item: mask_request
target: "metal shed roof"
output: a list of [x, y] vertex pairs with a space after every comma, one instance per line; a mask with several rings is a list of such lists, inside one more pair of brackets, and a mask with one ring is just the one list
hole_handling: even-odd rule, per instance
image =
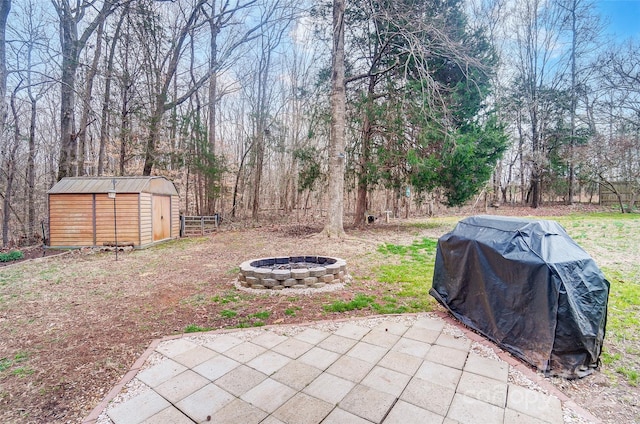
[[177, 191], [173, 183], [169, 179], [159, 176], [141, 176], [137, 177], [65, 177], [53, 186], [48, 192], [48, 194], [77, 194], [106, 193], [114, 188], [113, 182], [115, 179], [115, 191], [121, 193], [138, 193], [142, 192], [167, 195], [178, 195]]

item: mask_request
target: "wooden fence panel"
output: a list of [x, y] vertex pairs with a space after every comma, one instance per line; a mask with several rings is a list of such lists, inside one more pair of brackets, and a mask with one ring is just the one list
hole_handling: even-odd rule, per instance
[[[619, 201], [617, 196], [612, 189], [604, 184], [600, 184], [600, 189], [599, 194], [600, 204], [604, 206], [618, 205]], [[629, 183], [625, 182], [617, 182], [612, 184], [616, 187], [614, 188], [621, 194], [622, 202], [627, 205], [631, 200], [632, 196], [631, 187]]]
[[220, 222], [220, 218], [218, 214], [211, 216], [190, 216], [180, 215], [180, 222], [181, 226], [180, 231], [182, 237], [195, 236], [200, 236], [212, 233], [218, 229]]

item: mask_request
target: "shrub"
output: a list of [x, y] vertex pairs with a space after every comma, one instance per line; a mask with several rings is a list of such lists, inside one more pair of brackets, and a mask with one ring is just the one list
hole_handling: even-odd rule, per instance
[[21, 259], [25, 256], [24, 255], [21, 251], [15, 250], [17, 251], [12, 251], [4, 253], [0, 253], [0, 262], [9, 262]]
[[212, 330], [212, 328], [206, 327], [202, 327], [195, 324], [189, 324], [184, 328], [183, 332], [186, 333], [204, 332]]

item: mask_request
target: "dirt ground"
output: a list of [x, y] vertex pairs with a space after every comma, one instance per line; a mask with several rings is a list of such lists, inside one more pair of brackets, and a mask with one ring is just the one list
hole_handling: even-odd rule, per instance
[[[81, 421], [122, 377], [154, 338], [183, 332], [188, 325], [214, 329], [256, 324], [250, 315], [260, 312], [269, 312], [266, 324], [297, 323], [336, 317], [344, 318], [375, 314], [369, 309], [338, 314], [324, 312], [322, 305], [338, 300], [350, 300], [355, 292], [382, 296], [393, 290], [375, 281], [371, 271], [377, 263], [376, 247], [382, 243], [407, 244], [421, 236], [439, 237], [453, 225], [447, 222], [438, 227], [429, 229], [413, 226], [380, 223], [362, 230], [350, 230], [345, 241], [333, 241], [314, 235], [322, 228], [317, 225], [269, 225], [248, 229], [224, 229], [207, 237], [179, 240], [138, 251], [120, 253], [116, 262], [114, 252], [75, 251], [0, 267], [0, 423], [64, 423]], [[349, 273], [354, 277], [352, 283], [343, 290], [309, 296], [272, 296], [248, 294], [234, 289], [233, 282], [240, 262], [253, 258], [294, 254], [315, 254], [341, 257], [347, 260]], [[620, 384], [611, 385], [604, 371], [579, 381], [569, 382], [559, 379], [553, 382], [584, 407], [606, 422], [632, 422], [640, 417], [639, 388]], [[234, 310], [237, 316], [225, 318], [220, 313], [225, 310]]]
[[18, 248], [2, 249], [2, 252], [5, 253], [15, 250], [20, 250], [23, 254], [22, 259], [18, 261], [4, 262], [0, 262], [0, 268], [13, 265], [20, 262], [47, 257], [58, 255], [67, 252], [60, 250], [46, 249], [42, 246], [33, 246], [29, 247], [23, 248]]

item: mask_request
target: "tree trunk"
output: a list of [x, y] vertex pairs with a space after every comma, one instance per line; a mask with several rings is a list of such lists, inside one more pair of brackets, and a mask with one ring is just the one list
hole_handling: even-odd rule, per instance
[[147, 176], [151, 175], [152, 170], [155, 165], [157, 153], [156, 148], [160, 133], [160, 129], [164, 113], [169, 110], [184, 102], [208, 80], [209, 73], [195, 84], [188, 88], [187, 92], [179, 98], [168, 101], [169, 88], [178, 68], [179, 60], [183, 52], [183, 48], [184, 42], [187, 36], [197, 22], [205, 0], [199, 0], [194, 6], [189, 16], [179, 32], [177, 37], [172, 43], [172, 47], [167, 57], [168, 64], [166, 72], [161, 79], [161, 83], [158, 91], [155, 96], [154, 105], [150, 118], [149, 129], [149, 134], [147, 138], [143, 171], [143, 175]]
[[[532, 145], [532, 157], [533, 155], [531, 178], [531, 208], [539, 208], [540, 190], [540, 166], [539, 162], [540, 146], [539, 139], [540, 135], [538, 127], [538, 117], [537, 106], [534, 104], [531, 111]], [[535, 94], [534, 96], [533, 104], [537, 101]]]
[[328, 193], [329, 199], [328, 214], [323, 233], [329, 237], [344, 237], [343, 217], [344, 201], [345, 145], [346, 119], [345, 67], [344, 54], [344, 22], [345, 0], [333, 0], [333, 33], [331, 89], [331, 131], [329, 143], [329, 164]]
[[61, 86], [60, 109], [60, 144], [59, 167], [57, 180], [60, 180], [65, 177], [73, 175], [73, 165], [76, 160], [75, 127], [74, 122], [75, 91], [76, 73], [78, 64], [75, 44], [77, 43], [76, 24], [68, 16], [61, 24], [61, 28], [64, 28], [64, 42], [62, 48], [62, 67]]
[[7, 82], [6, 55], [6, 27], [8, 15], [11, 7], [11, 0], [0, 0], [0, 135], [4, 134], [4, 131], [7, 114], [5, 99], [6, 98]]
[[266, 39], [266, 46], [263, 41], [263, 49], [259, 64], [258, 83], [258, 107], [255, 140], [255, 161], [253, 194], [252, 215], [253, 220], [257, 220], [259, 216], [260, 200], [260, 192], [262, 180], [266, 138], [268, 134], [268, 127], [267, 122], [268, 116], [267, 112], [268, 106], [268, 91], [269, 73], [271, 66], [271, 53], [280, 40], [276, 40], [276, 45], [272, 44], [273, 39]]
[[82, 103], [82, 110], [79, 129], [78, 140], [79, 145], [78, 147], [79, 157], [76, 169], [74, 171], [75, 175], [83, 176], [87, 175], [85, 166], [86, 156], [86, 149], [87, 129], [91, 108], [91, 104], [93, 81], [97, 73], [98, 63], [101, 55], [102, 39], [104, 27], [104, 22], [100, 22], [96, 36], [96, 46], [93, 60], [86, 77], [86, 85]]
[[359, 164], [359, 169], [357, 193], [354, 222], [354, 226], [362, 226], [365, 222], [365, 215], [367, 211], [367, 204], [368, 182], [369, 178], [368, 165], [370, 161], [371, 153], [371, 143], [373, 135], [373, 126], [371, 121], [373, 114], [373, 97], [375, 89], [376, 79], [375, 75], [369, 75], [368, 98], [365, 107], [365, 115], [363, 119], [362, 130], [362, 140]]
[[254, 178], [253, 191], [252, 214], [252, 219], [258, 220], [259, 216], [260, 200], [260, 190], [262, 178], [264, 155], [264, 130], [260, 124], [258, 127], [258, 134], [256, 135], [255, 154], [255, 161]]
[[567, 204], [573, 204], [574, 194], [574, 181], [575, 177], [574, 160], [574, 151], [576, 131], [576, 112], [577, 104], [576, 81], [576, 76], [577, 32], [577, 19], [576, 14], [577, 4], [577, 0], [572, 0], [570, 13], [571, 15], [571, 35], [572, 39], [571, 50], [571, 55], [570, 59], [571, 63], [571, 99], [570, 122], [569, 160], [568, 191], [568, 195]]
[[99, 148], [97, 170], [97, 175], [102, 177], [104, 170], [104, 164], [106, 152], [106, 146], [109, 129], [109, 116], [111, 89], [111, 85], [113, 78], [113, 67], [116, 47], [119, 40], [122, 26], [124, 19], [127, 17], [129, 9], [129, 3], [127, 3], [118, 21], [111, 43], [107, 64], [105, 79], [105, 88], [101, 114], [101, 122]]
[[119, 162], [119, 175], [122, 176], [126, 175], [127, 149], [131, 134], [130, 111], [130, 100], [133, 96], [134, 84], [133, 79], [129, 71], [129, 54], [131, 46], [131, 39], [130, 35], [131, 23], [127, 21], [126, 33], [124, 39], [124, 46], [125, 56], [123, 59], [124, 72], [121, 78], [121, 99], [120, 120], [121, 120], [120, 131]]
[[630, 213], [632, 213], [634, 209], [636, 201], [637, 201], [638, 195], [639, 194], [634, 191], [633, 190], [631, 194], [631, 198], [629, 201], [627, 212]]
[[3, 219], [2, 234], [3, 246], [7, 246], [9, 243], [9, 238], [11, 223], [12, 198], [14, 189], [14, 184], [16, 169], [15, 160], [20, 138], [19, 116], [15, 103], [16, 91], [14, 90], [11, 97], [11, 108], [15, 122], [14, 131], [13, 143], [5, 163], [3, 167], [6, 171], [6, 184], [3, 202]]
[[218, 49], [217, 44], [217, 37], [220, 30], [216, 22], [212, 16], [209, 20], [211, 34], [210, 37], [210, 70], [211, 74], [209, 82], [208, 93], [209, 98], [208, 111], [208, 142], [211, 155], [216, 153], [216, 111], [217, 89], [217, 74], [215, 71], [217, 68], [217, 53]]
[[237, 197], [241, 175], [244, 169], [244, 163], [249, 152], [252, 146], [249, 146], [242, 156], [241, 159], [236, 176], [234, 186], [232, 200], [232, 218], [236, 218], [237, 202]]
[[129, 87], [130, 82], [125, 78], [125, 82], [122, 94], [122, 100], [120, 117], [121, 117], [120, 139], [119, 160], [119, 175], [123, 177], [126, 173], [126, 164], [127, 144], [128, 146], [131, 131], [130, 128], [131, 127], [129, 115]]
[[143, 172], [143, 176], [150, 176], [156, 161], [156, 144], [159, 134], [160, 129], [159, 129], [161, 120], [165, 110], [163, 106], [164, 102], [161, 98], [161, 95], [157, 95], [156, 104], [154, 108], [154, 111], [150, 119], [149, 128], [149, 133], [147, 140], [145, 158]]
[[[212, 9], [212, 15], [209, 19], [210, 33], [210, 77], [208, 91], [208, 137], [209, 155], [210, 161], [209, 166], [212, 168], [217, 165], [215, 160], [216, 150], [216, 120], [217, 98], [217, 58], [218, 52], [217, 37], [220, 30], [217, 20], [213, 18], [216, 2], [213, 0]], [[215, 212], [217, 196], [213, 190], [208, 197], [208, 206], [211, 212]], [[220, 181], [208, 181], [209, 187], [214, 187]]]
[[33, 239], [36, 231], [35, 224], [36, 215], [35, 208], [35, 168], [36, 146], [36, 128], [37, 106], [37, 101], [35, 97], [31, 96], [30, 107], [30, 117], [29, 136], [28, 147], [27, 170], [27, 220], [28, 232], [27, 236], [29, 241]]
[[74, 116], [75, 102], [76, 78], [80, 55], [91, 35], [112, 11], [112, 1], [104, 0], [102, 6], [93, 19], [83, 31], [82, 36], [78, 39], [78, 23], [85, 15], [85, 8], [97, 6], [92, 3], [83, 4], [74, 9], [70, 6], [68, 0], [60, 0], [59, 3], [52, 2], [59, 17], [62, 61], [60, 108], [60, 154], [57, 180], [72, 175], [77, 161], [77, 138], [75, 132]]
[[9, 242], [10, 224], [12, 201], [13, 184], [15, 176], [15, 155], [18, 143], [14, 142], [12, 149], [3, 167], [6, 171], [6, 183], [5, 192], [3, 200], [3, 217], [2, 234], [3, 246], [6, 247]]
[[[6, 29], [7, 19], [11, 6], [11, 0], [1, 0], [0, 3], [0, 137], [4, 134], [5, 123], [7, 116], [6, 103], [5, 103], [7, 83], [6, 54]], [[5, 166], [7, 173], [6, 189], [3, 203], [3, 226], [2, 235], [3, 245], [6, 246], [8, 239], [8, 229], [10, 216], [9, 212], [11, 197], [11, 192], [9, 176], [11, 175], [12, 163], [11, 157], [9, 159], [9, 166]]]

